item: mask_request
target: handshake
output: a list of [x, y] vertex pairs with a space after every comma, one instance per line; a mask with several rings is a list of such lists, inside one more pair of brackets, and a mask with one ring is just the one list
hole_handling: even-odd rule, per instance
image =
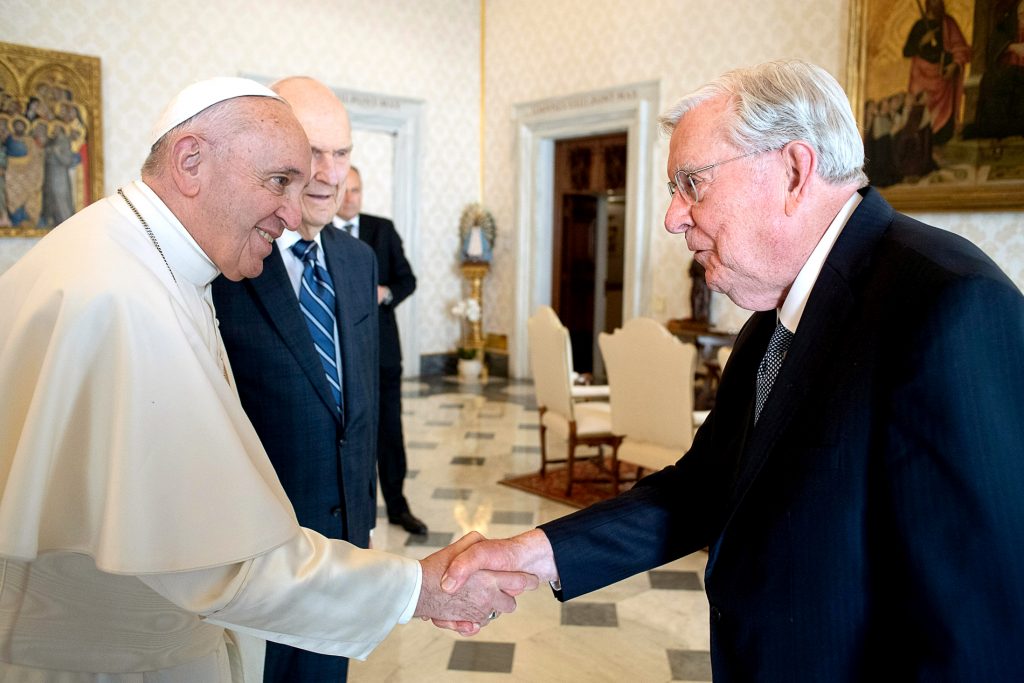
[[477, 532], [471, 532], [453, 544], [421, 560], [422, 586], [414, 616], [431, 621], [437, 626], [454, 630], [465, 636], [474, 635], [499, 614], [514, 611], [516, 607], [515, 597], [525, 591], [536, 589], [541, 581], [552, 581], [558, 578], [551, 546], [545, 534], [538, 528], [508, 539], [488, 540]]

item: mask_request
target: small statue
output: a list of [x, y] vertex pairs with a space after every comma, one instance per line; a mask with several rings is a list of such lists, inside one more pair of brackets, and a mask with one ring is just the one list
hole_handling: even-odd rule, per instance
[[464, 262], [490, 262], [493, 254], [491, 244], [482, 230], [480, 226], [473, 226], [463, 239], [461, 250], [461, 257]]
[[705, 280], [705, 268], [694, 259], [690, 262], [689, 275], [691, 279], [691, 290], [690, 294], [691, 312], [690, 320], [708, 325], [710, 321], [711, 292]]
[[460, 256], [463, 263], [490, 263], [492, 259], [494, 242], [496, 235], [496, 229], [493, 216], [477, 202], [467, 206], [462, 213], [459, 229], [460, 237]]

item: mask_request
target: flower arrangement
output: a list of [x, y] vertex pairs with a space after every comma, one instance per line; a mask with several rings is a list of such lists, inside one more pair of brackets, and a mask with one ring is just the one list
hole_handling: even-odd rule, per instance
[[468, 360], [477, 358], [478, 349], [467, 344], [467, 328], [481, 320], [481, 309], [480, 302], [474, 298], [469, 298], [458, 301], [452, 308], [451, 314], [460, 320], [460, 344], [457, 350], [458, 358]]

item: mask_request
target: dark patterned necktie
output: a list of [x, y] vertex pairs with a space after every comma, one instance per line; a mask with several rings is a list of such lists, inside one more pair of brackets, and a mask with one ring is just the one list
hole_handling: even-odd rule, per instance
[[774, 383], [784, 358], [793, 338], [794, 334], [784, 327], [780, 320], [777, 324], [757, 372], [756, 401], [755, 408], [755, 425], [759, 417]]
[[343, 228], [347, 233], [352, 234], [353, 234], [354, 224], [349, 222], [346, 222], [343, 227]]
[[317, 263], [316, 257], [318, 246], [314, 241], [298, 240], [291, 248], [292, 252], [305, 263], [299, 290], [299, 304], [339, 411], [342, 412], [341, 371], [337, 364], [337, 349], [335, 335], [336, 326], [335, 309], [335, 290], [327, 269]]

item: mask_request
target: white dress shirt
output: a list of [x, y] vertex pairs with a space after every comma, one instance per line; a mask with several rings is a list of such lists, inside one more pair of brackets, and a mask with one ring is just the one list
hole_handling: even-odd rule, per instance
[[778, 313], [778, 318], [786, 329], [795, 334], [807, 302], [827, 257], [850, 217], [863, 198], [858, 192], [854, 192], [837, 214], [797, 275], [783, 304]]
[[[353, 237], [360, 238], [360, 227], [359, 214], [356, 214], [352, 219], [346, 220], [337, 215], [332, 218], [332, 224], [339, 229], [345, 230], [350, 233]], [[349, 230], [346, 230], [344, 226], [349, 224], [353, 227]]]

